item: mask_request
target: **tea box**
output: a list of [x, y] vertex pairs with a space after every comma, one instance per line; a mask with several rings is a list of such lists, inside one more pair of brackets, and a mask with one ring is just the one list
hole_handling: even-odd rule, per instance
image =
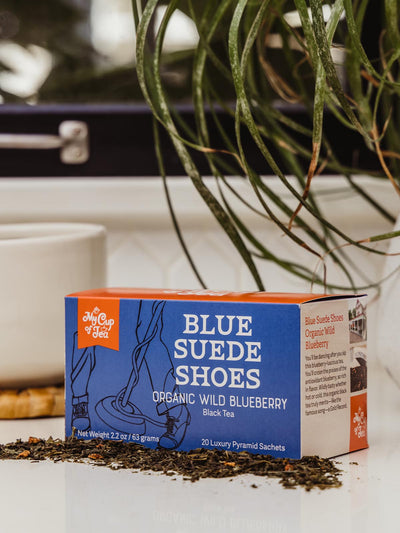
[[269, 293], [265, 292], [243, 293], [208, 291], [136, 289], [115, 289], [109, 288], [79, 292], [66, 297], [66, 435], [86, 439], [98, 438], [140, 443], [153, 448], [188, 450], [199, 448], [215, 448], [232, 451], [245, 451], [295, 459], [309, 454], [329, 457], [367, 447], [367, 332], [365, 295], [329, 295]]

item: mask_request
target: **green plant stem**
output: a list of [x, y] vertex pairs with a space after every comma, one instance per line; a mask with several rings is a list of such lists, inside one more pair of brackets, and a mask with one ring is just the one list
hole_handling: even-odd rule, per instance
[[202, 288], [206, 289], [207, 287], [197, 268], [184, 239], [173, 205], [167, 181], [163, 158], [159, 132], [159, 128], [158, 123], [154, 117], [153, 122], [153, 130], [155, 142], [155, 148], [160, 174], [162, 178], [165, 195], [172, 222], [181, 247], [198, 281]]
[[[265, 289], [253, 260], [231, 220], [223, 208], [211, 192], [205, 185], [193, 161], [184, 144], [180, 139], [163, 93], [159, 73], [159, 63], [163, 41], [168, 21], [174, 10], [178, 0], [173, 0], [168, 6], [162, 21], [156, 37], [155, 50], [153, 60], [153, 76], [160, 115], [163, 123], [172, 134], [171, 138], [180, 159], [193, 184], [218, 222], [222, 227], [242, 257], [248, 267], [260, 291]], [[153, 15], [158, 2], [157, 0], [149, 0], [145, 8], [137, 34], [137, 54], [138, 76], [143, 91], [147, 93], [143, 65], [145, 38], [150, 20]]]

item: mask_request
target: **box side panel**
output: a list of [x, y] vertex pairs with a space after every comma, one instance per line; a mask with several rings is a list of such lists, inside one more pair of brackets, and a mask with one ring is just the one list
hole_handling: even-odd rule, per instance
[[350, 451], [354, 451], [359, 449], [368, 447], [367, 430], [367, 326], [367, 297], [360, 297], [349, 302], [350, 355], [351, 400], [350, 435]]
[[[285, 457], [300, 458], [300, 310], [299, 305], [147, 300], [121, 299], [119, 310], [119, 350], [98, 345], [78, 348], [78, 342], [70, 339], [67, 344], [66, 386], [68, 390], [66, 415], [67, 435], [75, 428], [75, 435], [81, 438], [121, 439], [154, 447], [188, 450], [201, 447], [268, 454]], [[67, 335], [74, 337], [76, 329], [76, 309], [71, 305], [68, 314]]]
[[[366, 374], [367, 337], [366, 328], [366, 297], [361, 297], [309, 303], [302, 306], [301, 311], [301, 408], [302, 430], [302, 455], [318, 455], [330, 457], [367, 446], [366, 433], [366, 393], [367, 389]], [[354, 419], [358, 416], [365, 425], [365, 438], [355, 438]]]

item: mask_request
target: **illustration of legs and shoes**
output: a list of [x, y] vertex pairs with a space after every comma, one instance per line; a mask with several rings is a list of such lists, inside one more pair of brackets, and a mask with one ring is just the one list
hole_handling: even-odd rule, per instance
[[71, 377], [72, 399], [72, 419], [71, 424], [73, 428], [83, 431], [90, 429], [91, 424], [88, 407], [89, 403], [88, 386], [91, 375], [96, 363], [95, 354], [95, 348], [93, 347], [78, 349], [78, 335], [75, 331], [73, 341], [72, 368]]
[[[167, 347], [162, 339], [164, 301], [150, 301], [142, 300], [140, 303], [136, 327], [136, 337], [137, 343], [132, 353], [132, 369], [127, 384], [117, 395], [104, 398], [96, 405], [96, 411], [100, 418], [109, 426], [119, 431], [126, 431], [126, 427], [134, 434], [144, 434], [146, 430], [146, 422], [160, 427], [164, 430], [157, 445], [162, 448], [173, 449], [177, 448], [184, 439], [190, 420], [190, 415], [185, 402], [179, 400], [179, 388], [176, 384], [173, 364]], [[151, 386], [152, 391], [162, 395], [163, 400], [156, 404], [157, 417], [152, 417], [142, 411], [135, 403], [135, 389], [139, 382], [143, 365], [145, 366]]]

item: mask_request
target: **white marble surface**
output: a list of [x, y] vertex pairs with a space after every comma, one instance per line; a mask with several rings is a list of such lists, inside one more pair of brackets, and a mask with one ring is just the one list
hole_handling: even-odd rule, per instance
[[[341, 488], [307, 492], [303, 489], [285, 490], [274, 480], [245, 476], [231, 480], [204, 480], [194, 483], [155, 474], [132, 473], [78, 464], [31, 463], [27, 461], [0, 461], [0, 512], [2, 532], [59, 533], [125, 531], [161, 531], [167, 533], [227, 532], [306, 533], [397, 531], [398, 525], [398, 509], [400, 494], [400, 391], [380, 367], [369, 368], [369, 449], [336, 458], [343, 470]], [[23, 421], [0, 421], [0, 442], [7, 442], [20, 438], [25, 439], [32, 435], [43, 437], [63, 437], [63, 418]], [[254, 482], [258, 488], [252, 488]]]

